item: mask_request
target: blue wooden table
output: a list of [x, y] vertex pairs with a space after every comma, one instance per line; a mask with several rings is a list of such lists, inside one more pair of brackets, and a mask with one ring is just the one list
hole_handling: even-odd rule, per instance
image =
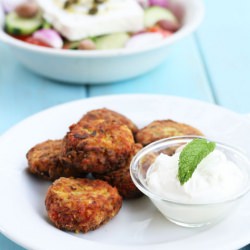
[[[0, 44], [0, 134], [4, 133], [10, 127], [25, 118], [37, 112], [55, 105], [78, 99], [102, 95], [129, 93], [156, 93], [180, 96], [202, 100], [211, 103], [215, 103], [240, 113], [250, 113], [250, 35], [249, 31], [250, 21], [249, 9], [250, 5], [249, 0], [233, 1], [222, 0], [218, 1], [205, 0], [206, 10], [206, 18], [196, 33], [188, 37], [174, 46], [166, 61], [157, 68], [143, 76], [132, 79], [128, 81], [118, 82], [114, 84], [87, 86], [69, 85], [43, 78], [29, 71], [19, 64], [5, 45]], [[0, 250], [19, 250], [23, 249], [0, 234]], [[245, 248], [250, 249], [250, 246]]]

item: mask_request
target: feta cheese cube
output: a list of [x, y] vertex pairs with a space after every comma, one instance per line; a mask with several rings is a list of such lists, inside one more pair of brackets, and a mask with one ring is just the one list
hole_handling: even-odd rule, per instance
[[144, 11], [137, 1], [133, 0], [108, 0], [106, 1], [98, 7], [98, 12], [93, 15], [88, 14], [89, 5], [80, 4], [73, 4], [68, 10], [63, 8], [65, 1], [63, 0], [36, 0], [44, 13], [44, 18], [53, 25], [54, 28], [58, 31], [66, 38], [71, 41], [83, 39], [84, 38], [119, 32], [136, 32], [144, 28]]

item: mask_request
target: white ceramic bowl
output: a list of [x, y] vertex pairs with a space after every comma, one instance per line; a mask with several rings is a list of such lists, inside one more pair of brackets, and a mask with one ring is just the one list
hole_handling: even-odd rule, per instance
[[164, 216], [170, 221], [178, 225], [186, 227], [199, 227], [215, 223], [227, 216], [230, 212], [234, 211], [235, 207], [239, 204], [242, 199], [248, 192], [250, 188], [250, 161], [241, 151], [228, 145], [216, 141], [216, 148], [223, 152], [229, 160], [235, 163], [242, 171], [245, 177], [244, 183], [242, 183], [242, 187], [238, 192], [231, 196], [218, 201], [206, 202], [187, 202], [167, 199], [153, 191], [150, 188], [147, 184], [147, 172], [154, 161], [156, 156], [160, 154], [163, 151], [173, 150], [175, 148], [182, 146], [198, 137], [187, 136], [185, 137], [174, 137], [160, 140], [149, 145], [138, 152], [131, 162], [131, 176], [133, 181], [139, 190], [147, 196], [148, 196], [153, 203]]
[[[161, 63], [167, 56], [168, 50], [170, 46], [191, 33], [199, 26], [204, 14], [204, 8], [202, 0], [171, 0], [173, 5], [178, 6], [182, 11], [180, 18], [182, 26], [176, 33], [162, 42], [148, 47], [134, 50], [121, 49], [102, 51], [82, 51], [58, 50], [31, 45], [13, 38], [7, 34], [0, 28], [0, 41], [10, 46], [11, 50], [18, 60], [31, 70], [43, 76], [53, 79], [66, 82], [82, 84], [99, 84], [123, 80], [140, 75], [152, 69]], [[3, 19], [0, 12], [0, 27], [3, 26]]]

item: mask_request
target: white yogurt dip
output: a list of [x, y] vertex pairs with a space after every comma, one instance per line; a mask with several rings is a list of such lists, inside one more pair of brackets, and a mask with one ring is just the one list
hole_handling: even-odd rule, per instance
[[183, 185], [181, 185], [177, 175], [178, 175], [178, 164], [180, 152], [176, 152], [172, 157], [165, 154], [160, 154], [156, 159], [149, 169], [147, 175], [147, 184], [151, 191], [165, 198], [173, 201], [189, 203], [209, 203], [223, 200], [237, 193], [245, 184], [245, 177], [241, 169], [234, 163], [228, 160], [226, 156], [222, 151], [216, 149], [200, 162], [190, 179]]
[[137, 1], [133, 0], [108, 0], [106, 1], [98, 7], [98, 12], [93, 15], [88, 14], [89, 9], [88, 2], [90, 1], [80, 1], [80, 3], [72, 6], [69, 10], [65, 10], [63, 6], [66, 0], [36, 0], [38, 4], [44, 12], [44, 17], [48, 22], [52, 24], [54, 28], [60, 32], [63, 36], [72, 41], [90, 37], [119, 32], [136, 32], [143, 29], [144, 25], [144, 11]]

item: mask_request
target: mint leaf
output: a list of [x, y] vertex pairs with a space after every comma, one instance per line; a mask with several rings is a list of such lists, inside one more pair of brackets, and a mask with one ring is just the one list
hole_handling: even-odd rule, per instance
[[179, 165], [178, 172], [178, 178], [181, 184], [182, 185], [189, 180], [192, 176], [199, 163], [210, 153], [215, 149], [216, 144], [213, 142], [209, 142], [205, 139], [201, 138], [198, 138], [193, 140], [184, 147], [180, 155], [179, 160], [178, 167]]

